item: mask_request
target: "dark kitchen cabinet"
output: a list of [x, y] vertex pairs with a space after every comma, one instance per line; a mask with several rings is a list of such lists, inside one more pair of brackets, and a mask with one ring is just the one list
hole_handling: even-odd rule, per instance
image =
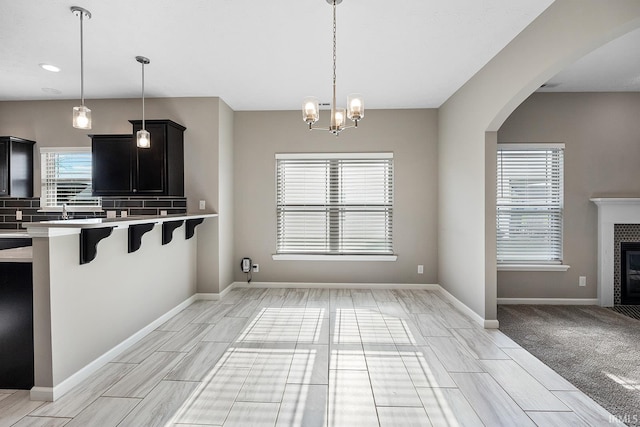
[[92, 190], [94, 195], [105, 196], [114, 196], [127, 194], [131, 194], [133, 190], [134, 153], [132, 149], [132, 135], [89, 135], [92, 139]]
[[0, 136], [0, 196], [21, 197], [33, 197], [33, 151], [34, 141], [8, 136]]
[[133, 135], [92, 135], [93, 171], [93, 194], [99, 196], [120, 196], [129, 195], [152, 196], [184, 196], [184, 133], [185, 127], [170, 120], [145, 120], [145, 127], [151, 138], [150, 149], [137, 148], [135, 137], [137, 131], [141, 129], [141, 121], [132, 119]]
[[0, 318], [2, 322], [0, 329], [0, 389], [31, 389], [34, 384], [34, 354], [33, 331], [33, 298], [32, 263], [0, 263]]

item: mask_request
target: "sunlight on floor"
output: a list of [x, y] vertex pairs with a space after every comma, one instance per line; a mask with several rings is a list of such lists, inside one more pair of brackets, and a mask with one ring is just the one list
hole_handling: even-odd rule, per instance
[[631, 379], [622, 377], [603, 371], [606, 376], [624, 388], [628, 390], [640, 390], [640, 383], [636, 380]]
[[[305, 414], [310, 415], [308, 406], [315, 406], [320, 416], [329, 408], [329, 425], [361, 425], [378, 424], [374, 394], [378, 400], [386, 395], [394, 399], [418, 399], [411, 379], [429, 387], [439, 387], [437, 379], [422, 351], [397, 350], [396, 345], [412, 346], [418, 343], [406, 320], [370, 309], [336, 309], [334, 326], [329, 329], [325, 308], [262, 308], [229, 347], [187, 402], [184, 403], [167, 426], [175, 423], [220, 425], [233, 422], [250, 425], [255, 421], [276, 418], [290, 425], [300, 425]], [[456, 426], [453, 410], [448, 404], [446, 392], [433, 388], [420, 397], [443, 425]], [[328, 386], [312, 385], [312, 378], [319, 369], [329, 371]], [[320, 357], [317, 348], [326, 348], [328, 341], [321, 343], [323, 335], [331, 335], [332, 348], [329, 356]], [[416, 411], [408, 411], [408, 416], [418, 420], [425, 415]], [[313, 405], [309, 401], [310, 390], [314, 392]]]

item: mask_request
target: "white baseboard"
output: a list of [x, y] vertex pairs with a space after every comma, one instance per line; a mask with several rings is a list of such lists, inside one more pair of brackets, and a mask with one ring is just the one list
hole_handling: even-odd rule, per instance
[[471, 309], [465, 304], [439, 285], [440, 291], [454, 306], [464, 314], [469, 317], [475, 322], [481, 326], [486, 329], [496, 329], [500, 326], [498, 320], [486, 320]]
[[500, 305], [598, 305], [598, 299], [562, 298], [497, 298], [497, 304]]
[[62, 396], [116, 357], [135, 344], [151, 332], [198, 299], [195, 294], [187, 299], [126, 339], [97, 358], [67, 378], [59, 384], [53, 387], [33, 387], [30, 391], [30, 399], [35, 400], [54, 401]]
[[484, 328], [491, 329], [496, 329], [500, 326], [497, 320], [486, 320], [480, 316], [438, 284], [398, 284], [376, 283], [311, 283], [289, 282], [253, 282], [249, 283], [243, 282], [235, 282], [229, 287], [256, 288], [300, 288], [304, 289], [317, 288], [340, 289], [414, 289], [439, 291], [458, 309], [478, 324]]
[[287, 288], [310, 289], [318, 288], [335, 289], [408, 289], [431, 290], [437, 290], [441, 289], [439, 285], [435, 284], [399, 284], [377, 283], [319, 283], [311, 282], [307, 283], [301, 282], [253, 282], [249, 283], [245, 282], [235, 282], [229, 287], [237, 288], [249, 288], [253, 287], [258, 288]]

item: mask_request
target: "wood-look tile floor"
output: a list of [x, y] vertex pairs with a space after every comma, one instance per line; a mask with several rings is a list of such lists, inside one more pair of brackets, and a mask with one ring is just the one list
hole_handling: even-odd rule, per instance
[[0, 390], [0, 426], [32, 427], [189, 426], [494, 426], [600, 426], [616, 424], [611, 415], [499, 331], [481, 329], [434, 291], [394, 290], [261, 289], [241, 288], [230, 291], [221, 301], [199, 301], [185, 309], [56, 402], [48, 403], [30, 401], [28, 391]]

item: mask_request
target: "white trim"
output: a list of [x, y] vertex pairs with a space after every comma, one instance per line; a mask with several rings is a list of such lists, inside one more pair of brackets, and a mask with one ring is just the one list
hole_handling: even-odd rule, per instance
[[520, 305], [522, 304], [527, 305], [598, 305], [598, 298], [497, 298], [497, 305]]
[[567, 271], [570, 267], [569, 265], [551, 264], [497, 264], [497, 271], [546, 271], [550, 272], [557, 271]]
[[465, 304], [439, 285], [441, 294], [452, 303], [452, 305], [468, 317], [473, 321], [478, 324], [484, 328], [491, 329], [497, 329], [499, 326], [498, 320], [489, 320], [485, 319], [470, 308]]
[[39, 147], [40, 154], [47, 153], [69, 152], [86, 153], [91, 153], [91, 147]]
[[224, 297], [227, 293], [233, 289], [236, 282], [234, 282], [225, 288], [222, 292], [218, 293], [196, 293], [195, 296], [196, 300], [200, 300], [217, 301]]
[[497, 143], [498, 150], [532, 150], [565, 149], [565, 143]]
[[378, 283], [329, 283], [309, 282], [305, 283], [299, 282], [235, 282], [231, 285], [235, 288], [249, 288], [253, 287], [260, 288], [286, 288], [309, 289], [321, 288], [332, 289], [408, 289], [431, 290], [441, 290], [440, 286], [436, 284], [400, 284]]
[[308, 254], [273, 254], [272, 259], [276, 261], [397, 261], [397, 255], [346, 255]]
[[315, 288], [338, 289], [408, 289], [429, 290], [438, 291], [459, 310], [474, 322], [487, 329], [496, 329], [500, 326], [498, 320], [488, 320], [483, 318], [443, 288], [438, 284], [400, 284], [378, 283], [323, 283], [279, 282], [253, 282], [249, 283], [243, 282], [235, 282], [226, 289], [232, 288], [293, 288], [308, 289]]
[[393, 152], [366, 153], [315, 153], [275, 153], [275, 160], [283, 159], [285, 160], [289, 159], [296, 160], [300, 159], [304, 160], [311, 159], [393, 159]]
[[151, 332], [197, 300], [196, 295], [193, 295], [184, 301], [132, 335], [124, 340], [122, 342], [95, 359], [57, 385], [51, 388], [47, 387], [32, 387], [30, 394], [31, 400], [42, 400], [53, 401], [61, 397], [105, 365], [138, 342]]
[[31, 227], [27, 227], [27, 232], [30, 238], [36, 238], [41, 237], [45, 238], [62, 236], [67, 235], [71, 235], [80, 234], [80, 228], [51, 228]]
[[482, 325], [484, 329], [498, 329], [499, 327], [499, 321], [497, 320], [484, 320], [483, 325]]
[[54, 387], [33, 387], [30, 391], [30, 400], [35, 401], [48, 401], [50, 402], [54, 400]]

